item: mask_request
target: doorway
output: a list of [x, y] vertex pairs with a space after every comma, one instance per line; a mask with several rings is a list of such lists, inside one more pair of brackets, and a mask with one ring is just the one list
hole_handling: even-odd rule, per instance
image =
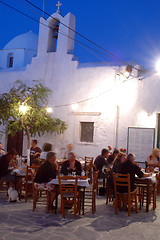
[[15, 134], [17, 135], [11, 136], [10, 134], [8, 135], [7, 146], [7, 152], [11, 149], [13, 148], [16, 149], [18, 155], [21, 156], [22, 156], [23, 148], [23, 130], [17, 133]]

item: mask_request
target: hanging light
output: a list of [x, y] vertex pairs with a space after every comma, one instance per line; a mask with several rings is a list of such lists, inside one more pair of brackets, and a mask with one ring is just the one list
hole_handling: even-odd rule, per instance
[[25, 106], [23, 102], [22, 105], [19, 106], [19, 111], [24, 114], [26, 113], [28, 107], [26, 105]]
[[160, 75], [160, 59], [159, 59], [156, 64], [156, 70], [158, 75]]
[[50, 107], [49, 107], [46, 109], [48, 113], [52, 113], [53, 109]]
[[71, 105], [72, 110], [74, 111], [78, 109], [78, 104], [74, 103]]

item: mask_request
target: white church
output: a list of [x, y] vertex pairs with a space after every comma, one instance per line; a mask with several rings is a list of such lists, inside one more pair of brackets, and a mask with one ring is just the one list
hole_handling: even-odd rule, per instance
[[[140, 65], [134, 64], [128, 69], [127, 65], [123, 65], [118, 63], [80, 63], [74, 55], [75, 22], [75, 17], [71, 12], [63, 17], [59, 10], [46, 20], [42, 17], [39, 24], [39, 34], [38, 36], [31, 31], [20, 34], [7, 43], [5, 47], [0, 50], [0, 69], [1, 93], [8, 92], [11, 87], [16, 80], [21, 80], [29, 84], [34, 80], [40, 80], [54, 92], [49, 103], [53, 110], [52, 115], [66, 122], [67, 126], [67, 130], [61, 135], [45, 135], [40, 138], [37, 137], [39, 147], [42, 147], [44, 142], [49, 142], [53, 144], [55, 150], [60, 154], [68, 143], [73, 143], [75, 147], [74, 151], [80, 156], [91, 156], [95, 157], [100, 153], [102, 148], [106, 148], [110, 145], [119, 149], [124, 148], [131, 152], [135, 153], [137, 161], [142, 162], [146, 160], [147, 155], [151, 153], [153, 146], [160, 146], [160, 96], [159, 92], [160, 86], [160, 78], [155, 74], [150, 75], [144, 74]], [[24, 135], [23, 148], [23, 154], [26, 154], [26, 138]], [[1, 140], [5, 148], [7, 144], [7, 139], [3, 136]]]

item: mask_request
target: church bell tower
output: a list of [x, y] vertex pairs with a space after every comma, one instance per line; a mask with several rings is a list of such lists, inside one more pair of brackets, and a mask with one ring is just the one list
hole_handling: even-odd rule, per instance
[[44, 19], [43, 17], [40, 18], [39, 31], [38, 51], [38, 55], [49, 53], [64, 54], [71, 53], [72, 55], [74, 48], [75, 28], [75, 17], [72, 13], [68, 13], [64, 18], [61, 14], [60, 7], [62, 5], [58, 0], [57, 8], [58, 6], [57, 12], [51, 15], [48, 19]]

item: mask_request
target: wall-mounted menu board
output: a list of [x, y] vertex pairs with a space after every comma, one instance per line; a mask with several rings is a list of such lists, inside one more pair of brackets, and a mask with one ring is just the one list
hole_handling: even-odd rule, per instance
[[138, 162], [144, 162], [146, 161], [149, 154], [151, 154], [153, 147], [154, 149], [155, 141], [155, 129], [153, 128], [143, 128], [133, 127], [129, 127], [128, 130], [128, 135], [127, 152], [130, 153], [134, 153], [136, 157], [135, 161], [136, 160]]

